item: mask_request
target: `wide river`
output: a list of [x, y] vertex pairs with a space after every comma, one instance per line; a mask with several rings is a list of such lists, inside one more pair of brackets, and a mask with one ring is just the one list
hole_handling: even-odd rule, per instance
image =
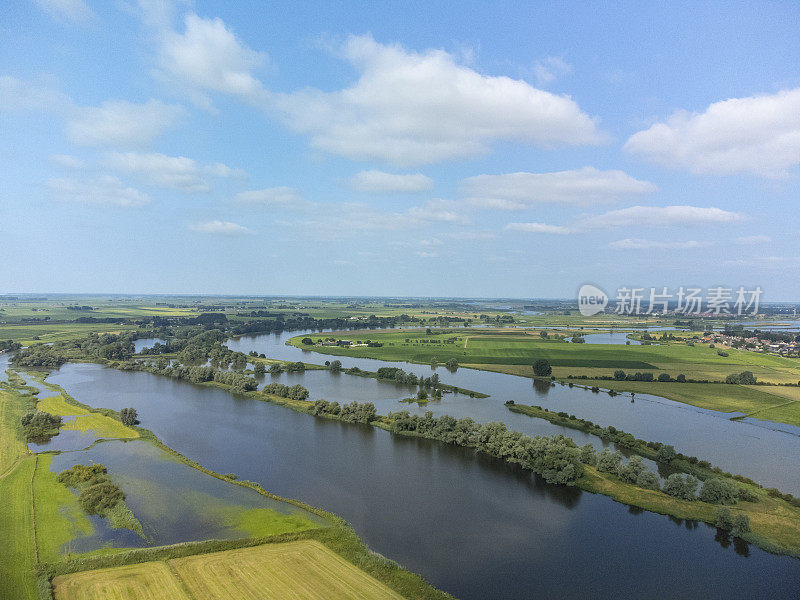
[[[218, 472], [234, 472], [282, 496], [298, 498], [343, 516], [372, 548], [427, 578], [431, 583], [462, 599], [558, 597], [562, 598], [677, 597], [734, 598], [772, 597], [796, 598], [800, 582], [800, 560], [772, 555], [721, 536], [713, 527], [630, 509], [609, 499], [570, 488], [549, 485], [519, 469], [473, 451], [426, 440], [401, 438], [379, 429], [318, 419], [267, 403], [144, 373], [123, 372], [90, 364], [66, 364], [48, 379], [66, 388], [78, 400], [97, 407], [136, 407], [143, 425], [156, 433], [167, 445]], [[501, 403], [508, 398], [554, 408], [574, 397], [571, 412], [616, 425], [646, 439], [672, 441], [685, 452], [692, 436], [669, 438], [673, 429], [652, 428], [650, 436], [634, 429], [647, 418], [631, 419], [625, 424], [615, 419], [650, 406], [666, 415], [687, 413], [696, 427], [712, 421], [750, 428], [759, 435], [780, 433], [736, 423], [693, 409], [680, 409], [667, 402], [639, 398], [609, 405], [610, 417], [597, 407], [616, 399], [564, 387], [536, 390], [527, 379], [462, 369], [455, 374], [438, 369], [443, 382], [493, 394], [491, 398], [479, 400], [453, 394], [427, 407], [436, 412], [472, 416], [478, 421], [501, 419], [514, 429], [551, 434], [559, 430], [548, 423], [507, 412]], [[313, 399], [374, 401], [381, 413], [410, 407], [397, 402], [412, 390], [365, 378], [311, 371], [300, 375], [282, 375], [274, 380], [307, 385]], [[283, 345], [293, 333], [242, 338], [229, 343], [238, 350], [254, 349], [272, 357], [320, 363], [326, 358]], [[374, 370], [384, 362], [344, 358], [344, 364]], [[413, 372], [428, 375], [430, 368], [413, 364]], [[788, 448], [797, 438], [781, 432]], [[772, 457], [782, 465], [797, 464]], [[575, 431], [566, 432], [581, 442]]]

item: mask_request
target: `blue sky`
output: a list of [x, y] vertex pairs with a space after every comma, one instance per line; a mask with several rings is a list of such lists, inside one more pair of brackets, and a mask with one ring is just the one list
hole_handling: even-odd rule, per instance
[[580, 2], [342, 3], [11, 0], [0, 6], [0, 229], [4, 242], [0, 292], [70, 292], [571, 297], [585, 281], [612, 290], [620, 286], [762, 286], [765, 301], [800, 299], [800, 255], [796, 242], [800, 165], [800, 8], [796, 2], [621, 3], [599, 9]]

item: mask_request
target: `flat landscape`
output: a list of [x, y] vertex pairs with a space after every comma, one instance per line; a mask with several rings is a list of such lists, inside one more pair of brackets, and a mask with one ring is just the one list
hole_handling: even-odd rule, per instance
[[150, 562], [57, 577], [53, 582], [56, 600], [93, 600], [100, 594], [109, 600], [164, 598], [168, 600], [226, 600], [234, 597], [243, 600], [256, 600], [262, 598], [304, 598], [326, 600], [358, 599], [363, 600], [403, 598], [316, 541], [298, 541], [219, 552], [161, 562]]

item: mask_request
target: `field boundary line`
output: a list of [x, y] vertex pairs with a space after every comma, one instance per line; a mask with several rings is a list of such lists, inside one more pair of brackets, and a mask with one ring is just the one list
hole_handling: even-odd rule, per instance
[[180, 573], [174, 567], [171, 563], [172, 559], [166, 559], [162, 561], [166, 566], [175, 579], [181, 589], [186, 595], [189, 600], [196, 600], [196, 597], [195, 597], [186, 583], [180, 575]]
[[34, 482], [38, 466], [38, 454], [34, 454], [34, 465], [30, 482], [31, 512], [32, 533], [34, 550], [34, 555], [36, 564], [39, 565], [39, 556], [38, 541], [36, 531], [36, 509], [34, 489]]

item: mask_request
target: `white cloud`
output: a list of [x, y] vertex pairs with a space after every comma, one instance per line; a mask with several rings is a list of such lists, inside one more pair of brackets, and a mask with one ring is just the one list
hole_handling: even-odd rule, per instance
[[58, 18], [63, 18], [75, 22], [81, 22], [86, 21], [92, 18], [94, 13], [92, 11], [83, 0], [34, 0], [39, 7], [52, 16]]
[[568, 145], [599, 144], [604, 139], [594, 122], [571, 98], [536, 89], [526, 82], [503, 76], [488, 76], [457, 63], [454, 56], [442, 50], [430, 50], [419, 53], [394, 45], [380, 45], [370, 36], [350, 36], [341, 48], [341, 54], [359, 71], [359, 78], [352, 87], [332, 92], [310, 89], [273, 96], [274, 105], [297, 131], [310, 134], [312, 145], [324, 151], [354, 159], [381, 160], [397, 165], [415, 165], [473, 156], [486, 152], [494, 140], [516, 141], [547, 148]]
[[699, 226], [715, 224], [724, 224], [742, 221], [744, 217], [740, 214], [713, 207], [679, 206], [658, 207], [654, 206], [634, 206], [628, 208], [610, 211], [599, 215], [585, 218], [578, 224], [583, 228], [600, 228], [633, 226], [642, 227], [681, 226]]
[[490, 231], [460, 231], [456, 232], [450, 232], [441, 234], [441, 236], [447, 238], [455, 240], [461, 240], [480, 241], [492, 239], [497, 237], [495, 233]]
[[713, 103], [703, 113], [676, 112], [665, 122], [656, 124], [631, 136], [623, 148], [669, 167], [684, 168], [696, 174], [718, 174], [749, 173], [769, 177], [786, 176], [790, 169], [800, 164], [800, 88], [774, 94], [735, 98]]
[[601, 171], [591, 166], [575, 170], [545, 173], [532, 173], [524, 172], [496, 175], [479, 175], [464, 179], [461, 183], [461, 189], [472, 204], [486, 207], [506, 209], [521, 209], [534, 203], [547, 202], [555, 203], [588, 204], [612, 201], [621, 197], [641, 195], [654, 191], [657, 187], [646, 181], [638, 180], [619, 170]]
[[85, 162], [82, 160], [70, 155], [54, 154], [49, 157], [52, 162], [62, 167], [73, 169], [80, 169], [86, 166]]
[[347, 203], [331, 205], [316, 204], [315, 219], [294, 223], [299, 226], [316, 229], [328, 237], [336, 237], [356, 231], [387, 231], [410, 230], [437, 223], [459, 223], [465, 220], [459, 213], [459, 204], [452, 201], [435, 199], [420, 205], [411, 207], [404, 212], [392, 212], [377, 210], [373, 206], [361, 203]]
[[783, 270], [800, 268], [800, 256], [763, 256], [744, 259], [732, 260], [725, 261], [724, 264], [732, 266], [745, 267], [752, 267], [760, 269], [779, 269]]
[[620, 249], [689, 249], [707, 247], [713, 244], [709, 242], [692, 240], [684, 241], [663, 241], [634, 238], [627, 238], [610, 243], [609, 247]]
[[534, 222], [513, 222], [506, 225], [505, 229], [515, 231], [519, 231], [529, 233], [553, 234], [560, 235], [566, 235], [575, 233], [574, 229], [562, 226], [545, 224]]
[[189, 229], [196, 232], [205, 234], [234, 236], [245, 235], [249, 235], [255, 233], [248, 228], [232, 222], [217, 220], [213, 220], [189, 226]]
[[465, 218], [458, 213], [459, 206], [456, 202], [440, 199], [434, 199], [422, 205], [409, 208], [406, 213], [410, 218], [427, 221], [461, 222]]
[[415, 252], [416, 256], [423, 258], [434, 258], [438, 257], [438, 254], [434, 252], [422, 251], [417, 251]]
[[236, 200], [243, 203], [260, 204], [270, 206], [299, 207], [307, 205], [308, 203], [299, 191], [290, 187], [282, 186], [241, 192], [236, 195]]
[[157, 153], [142, 153], [134, 152], [120, 153], [108, 154], [104, 162], [107, 167], [122, 172], [141, 176], [150, 185], [175, 189], [185, 192], [208, 192], [211, 188], [209, 176], [224, 177], [240, 177], [244, 175], [243, 171], [231, 168], [221, 164], [202, 166], [192, 159], [184, 157], [175, 157]]
[[168, 30], [161, 31], [161, 44], [157, 59], [159, 75], [173, 84], [186, 90], [195, 102], [206, 106], [210, 105], [210, 100], [205, 92], [209, 91], [227, 93], [255, 102], [264, 91], [261, 83], [252, 72], [267, 61], [266, 53], [253, 51], [240, 41], [220, 18], [206, 19], [190, 13], [185, 18], [185, 30], [183, 34]]
[[48, 182], [48, 186], [57, 199], [66, 201], [89, 204], [108, 205], [122, 207], [135, 207], [150, 203], [150, 196], [132, 187], [127, 186], [117, 178], [112, 176], [105, 176], [95, 179], [83, 181], [67, 178], [52, 179]]
[[125, 101], [106, 101], [98, 107], [88, 107], [77, 109], [77, 113], [67, 122], [67, 136], [76, 145], [138, 147], [146, 145], [172, 127], [184, 114], [184, 109], [179, 106], [165, 104], [156, 100], [150, 100], [143, 104], [136, 104]]
[[422, 174], [395, 174], [374, 170], [359, 172], [351, 178], [350, 185], [354, 190], [366, 192], [405, 192], [412, 193], [428, 191], [433, 189], [434, 183], [432, 179]]
[[67, 108], [71, 105], [71, 101], [67, 96], [44, 85], [27, 82], [11, 76], [4, 75], [0, 77], [0, 111], [7, 112], [40, 111], [62, 110]]
[[756, 245], [763, 244], [771, 242], [771, 237], [764, 235], [751, 235], [737, 238], [736, 243], [740, 245]]
[[545, 85], [553, 81], [557, 77], [561, 75], [570, 73], [572, 70], [572, 65], [563, 60], [562, 58], [554, 56], [549, 56], [536, 62], [534, 66], [534, 71], [537, 81], [540, 85]]

